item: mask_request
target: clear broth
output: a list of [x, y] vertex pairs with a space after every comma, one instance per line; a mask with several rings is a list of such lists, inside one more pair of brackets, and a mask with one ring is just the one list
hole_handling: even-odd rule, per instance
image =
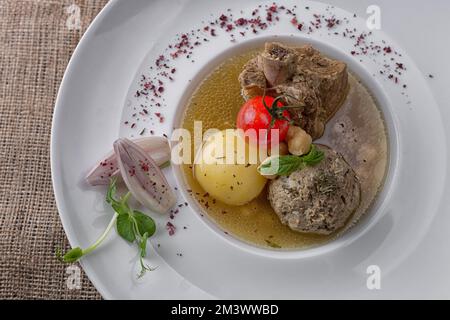
[[[370, 93], [354, 76], [349, 75], [350, 88], [347, 98], [334, 116], [328, 123], [324, 136], [317, 141], [331, 147], [342, 154], [355, 171], [360, 179], [362, 190], [362, 198], [360, 206], [344, 228], [328, 236], [295, 232], [281, 223], [267, 199], [266, 189], [258, 198], [243, 206], [230, 206], [210, 198], [193, 177], [191, 165], [183, 165], [182, 169], [187, 188], [206, 214], [226, 232], [244, 241], [259, 246], [280, 249], [293, 249], [306, 248], [323, 244], [337, 237], [354, 224], [370, 207], [383, 184], [388, 165], [388, 142], [385, 124], [381, 113]], [[181, 126], [186, 129], [193, 130], [194, 121], [202, 121], [204, 131], [210, 128], [225, 129], [234, 128], [236, 116], [244, 101], [240, 93], [240, 86], [237, 79], [245, 63], [259, 52], [254, 50], [228, 58], [219, 66], [198, 86], [187, 105]]]

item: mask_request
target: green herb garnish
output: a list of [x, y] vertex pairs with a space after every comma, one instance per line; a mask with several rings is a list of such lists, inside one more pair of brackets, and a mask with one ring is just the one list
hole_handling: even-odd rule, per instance
[[290, 155], [286, 155], [271, 157], [267, 158], [258, 168], [259, 173], [264, 176], [275, 175], [283, 176], [284, 175], [288, 175], [297, 170], [300, 170], [307, 166], [313, 166], [321, 162], [324, 158], [324, 153], [316, 148], [318, 147], [313, 144], [308, 154], [301, 156]]
[[112, 179], [106, 195], [106, 200], [115, 211], [114, 215], [104, 232], [94, 244], [85, 249], [78, 247], [72, 249], [63, 255], [58, 249], [57, 255], [60, 260], [64, 262], [71, 263], [78, 261], [82, 257], [92, 252], [101, 244], [108, 234], [112, 227], [116, 224], [118, 234], [124, 239], [129, 242], [136, 242], [139, 249], [139, 255], [141, 270], [138, 277], [142, 277], [146, 271], [155, 270], [145, 265], [143, 259], [146, 255], [146, 247], [148, 238], [155, 234], [156, 228], [154, 220], [145, 214], [139, 211], [130, 208], [128, 202], [131, 195], [129, 192], [116, 200], [116, 180]]

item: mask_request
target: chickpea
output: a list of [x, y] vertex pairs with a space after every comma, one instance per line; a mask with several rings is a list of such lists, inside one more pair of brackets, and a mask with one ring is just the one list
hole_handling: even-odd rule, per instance
[[285, 155], [289, 154], [288, 145], [284, 142], [280, 142], [279, 145], [279, 154], [281, 155]]
[[319, 137], [323, 135], [325, 128], [324, 123], [320, 121], [316, 121], [316, 123], [314, 125], [314, 131], [313, 135], [316, 137]]
[[286, 138], [288, 146], [288, 149], [291, 154], [300, 156], [305, 154], [309, 152], [311, 147], [312, 137], [301, 128], [296, 126], [290, 126], [288, 130], [287, 136]]
[[[288, 147], [286, 143], [282, 141], [283, 142], [279, 142], [278, 147], [278, 154], [281, 155], [285, 155], [289, 154], [289, 152]], [[267, 151], [269, 156], [271, 155], [270, 149], [269, 147]]]

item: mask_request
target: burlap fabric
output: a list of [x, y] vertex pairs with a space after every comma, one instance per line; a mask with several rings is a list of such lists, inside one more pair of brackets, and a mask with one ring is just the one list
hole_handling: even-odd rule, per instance
[[[55, 259], [54, 251], [58, 248], [69, 248], [55, 205], [51, 181], [49, 154], [50, 132], [54, 104], [60, 82], [70, 57], [82, 34], [108, 0], [0, 0], [0, 264], [0, 299], [93, 299], [102, 298], [82, 272], [81, 289], [69, 289], [66, 283], [66, 266]], [[67, 27], [67, 20], [70, 15], [67, 11], [67, 7], [75, 3], [80, 9], [80, 29]]]

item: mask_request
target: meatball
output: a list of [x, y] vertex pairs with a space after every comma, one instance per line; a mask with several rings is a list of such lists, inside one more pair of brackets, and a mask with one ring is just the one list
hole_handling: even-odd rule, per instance
[[360, 183], [354, 171], [339, 153], [326, 146], [318, 145], [318, 149], [323, 151], [325, 155], [324, 159], [315, 166], [308, 166], [287, 176], [282, 176], [270, 182], [268, 196], [270, 203], [283, 224], [287, 225], [293, 230], [300, 232], [329, 235], [343, 226], [360, 204]]

